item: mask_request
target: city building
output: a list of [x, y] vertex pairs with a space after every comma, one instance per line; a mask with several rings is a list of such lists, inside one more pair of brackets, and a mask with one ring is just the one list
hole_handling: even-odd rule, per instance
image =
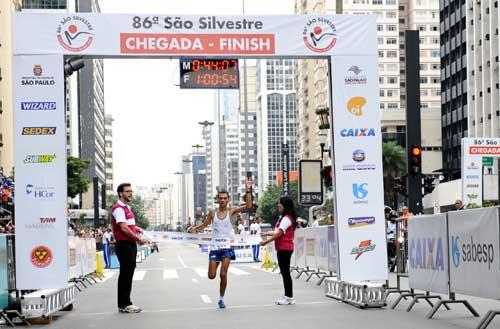
[[12, 64], [12, 17], [14, 10], [20, 10], [21, 6], [21, 1], [5, 0], [0, 2], [0, 32], [0, 60], [0, 144], [0, 169], [2, 173], [8, 176], [12, 174], [14, 164], [13, 153], [13, 101], [12, 97], [13, 93], [12, 71], [13, 67]]
[[205, 214], [207, 209], [206, 196], [206, 157], [202, 154], [195, 153], [191, 155], [192, 165], [193, 196], [194, 208], [195, 209], [199, 207], [201, 208], [203, 213]]
[[257, 149], [257, 123], [256, 100], [256, 66], [246, 61], [243, 61], [243, 66], [240, 66], [240, 78], [239, 101], [238, 120], [239, 142], [239, 191], [240, 195], [245, 195], [245, 184], [248, 172], [252, 173], [254, 187], [257, 191], [259, 184], [257, 170], [258, 156]]
[[144, 214], [148, 221], [150, 226], [155, 230], [166, 230], [174, 228], [174, 207], [173, 209], [174, 201], [174, 189], [173, 184], [164, 183], [155, 185], [153, 188], [147, 190], [142, 196], [144, 207]]
[[105, 177], [106, 191], [106, 195], [112, 195], [116, 194], [114, 187], [114, 173], [113, 166], [114, 168], [113, 159], [113, 136], [112, 132], [113, 128], [112, 127], [113, 119], [111, 115], [105, 115]]
[[[405, 71], [404, 30], [420, 30], [421, 102], [422, 131], [423, 160], [423, 172], [429, 173], [442, 167], [440, 126], [441, 122], [440, 95], [439, 17], [439, 0], [343, 0], [343, 14], [375, 14], [377, 17], [380, 95], [380, 106], [382, 113], [382, 131], [384, 141], [393, 140], [405, 147], [406, 118]], [[321, 143], [328, 147], [330, 142], [329, 131], [320, 131], [318, 119], [315, 111], [320, 108], [329, 106], [329, 97], [328, 64], [326, 60], [299, 60], [297, 70], [298, 115], [300, 119], [298, 130], [298, 145], [299, 159], [321, 159]], [[295, 11], [299, 14], [335, 14], [335, 0], [295, 0]]]
[[289, 159], [290, 166], [289, 171], [296, 171], [298, 166], [296, 155], [297, 143], [296, 119], [297, 115], [295, 80], [295, 61], [288, 59], [257, 60], [256, 85], [257, 113], [258, 167], [258, 193], [265, 191], [268, 185], [277, 185], [278, 173], [283, 171], [283, 160], [282, 151], [283, 143], [287, 143], [290, 150]]

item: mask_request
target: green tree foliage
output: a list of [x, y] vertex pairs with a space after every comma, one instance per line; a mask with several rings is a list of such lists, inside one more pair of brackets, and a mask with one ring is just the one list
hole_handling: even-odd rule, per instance
[[383, 143], [382, 148], [383, 169], [384, 183], [384, 195], [385, 203], [394, 207], [396, 207], [397, 199], [397, 193], [394, 189], [394, 177], [400, 177], [406, 170], [406, 158], [405, 149], [398, 145], [394, 141], [391, 141]]
[[[277, 219], [279, 215], [277, 208], [278, 203], [280, 198], [283, 194], [282, 188], [274, 185], [270, 185], [261, 197], [260, 195], [259, 197], [257, 213], [261, 217], [263, 222], [266, 223], [274, 224]], [[289, 195], [294, 202], [297, 212], [297, 216], [308, 220], [308, 208], [300, 206], [298, 203], [298, 180], [290, 183]]]
[[67, 179], [68, 187], [67, 191], [68, 197], [73, 198], [82, 193], [85, 193], [88, 189], [90, 182], [84, 175], [84, 171], [87, 169], [90, 162], [89, 160], [72, 157], [70, 156], [67, 160]]
[[[135, 216], [136, 225], [146, 230], [149, 226], [149, 222], [144, 214], [144, 204], [142, 198], [139, 196], [134, 196], [132, 200], [129, 204]], [[107, 196], [107, 205], [111, 208], [116, 202], [118, 198], [117, 195]], [[109, 215], [110, 217], [109, 219], [111, 223], [111, 213]]]

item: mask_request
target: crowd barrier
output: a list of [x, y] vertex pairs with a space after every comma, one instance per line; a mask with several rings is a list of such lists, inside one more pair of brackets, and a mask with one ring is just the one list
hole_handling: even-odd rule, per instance
[[[426, 316], [431, 319], [442, 306], [447, 307], [451, 304], [463, 304], [475, 317], [480, 316], [467, 300], [457, 300], [455, 294], [459, 294], [492, 299], [500, 299], [500, 259], [499, 255], [500, 245], [500, 213], [498, 207], [492, 207], [469, 210], [457, 211], [440, 214], [413, 217], [408, 220], [408, 281], [413, 293], [401, 295], [396, 301], [393, 308], [400, 302], [403, 296], [412, 297], [411, 303], [407, 310], [408, 312], [418, 300], [426, 300], [432, 308]], [[479, 323], [477, 329], [484, 329], [500, 311], [496, 310], [490, 310]], [[414, 293], [413, 290], [425, 291], [425, 293]], [[448, 299], [443, 299], [440, 294], [448, 295]], [[438, 299], [435, 304], [429, 301], [433, 299]]]

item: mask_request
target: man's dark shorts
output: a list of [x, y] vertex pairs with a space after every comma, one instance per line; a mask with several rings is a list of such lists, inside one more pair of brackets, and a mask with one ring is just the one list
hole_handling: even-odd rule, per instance
[[209, 259], [210, 261], [221, 262], [223, 257], [224, 258], [228, 258], [232, 260], [236, 260], [235, 254], [233, 249], [229, 248], [225, 248], [223, 249], [219, 249], [211, 250], [209, 254]]

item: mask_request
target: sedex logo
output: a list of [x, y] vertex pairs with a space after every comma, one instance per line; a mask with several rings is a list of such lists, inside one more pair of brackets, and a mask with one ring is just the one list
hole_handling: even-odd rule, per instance
[[495, 261], [494, 247], [492, 243], [480, 243], [482, 242], [475, 243], [472, 236], [470, 236], [470, 241], [469, 239], [465, 239], [463, 243], [460, 239], [460, 236], [451, 236], [451, 248], [452, 260], [455, 267], [459, 267], [461, 262], [466, 263], [474, 263], [479, 265], [483, 263], [488, 265], [488, 270], [492, 269], [491, 268], [491, 264]]

